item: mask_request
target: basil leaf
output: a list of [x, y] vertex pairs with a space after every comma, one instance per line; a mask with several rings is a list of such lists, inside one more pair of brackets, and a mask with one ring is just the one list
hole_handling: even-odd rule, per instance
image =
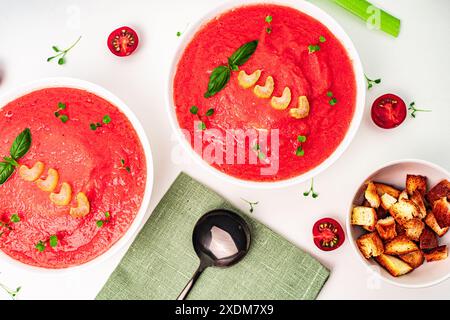
[[216, 68], [215, 68], [211, 74], [208, 85], [208, 89], [204, 96], [206, 98], [212, 97], [213, 96], [225, 87], [225, 85], [229, 82], [231, 74], [231, 69], [227, 66], [220, 66]]
[[11, 147], [10, 152], [11, 157], [15, 160], [17, 160], [24, 156], [28, 151], [31, 145], [31, 133], [29, 128], [27, 128], [17, 136], [13, 143]]
[[258, 40], [254, 40], [243, 45], [232, 54], [232, 55], [228, 60], [229, 65], [231, 69], [235, 70], [236, 66], [240, 66], [247, 62], [251, 56], [252, 56], [256, 49], [258, 44]]
[[4, 162], [0, 162], [0, 185], [4, 184], [9, 178], [15, 170], [14, 166], [13, 166], [9, 163]]

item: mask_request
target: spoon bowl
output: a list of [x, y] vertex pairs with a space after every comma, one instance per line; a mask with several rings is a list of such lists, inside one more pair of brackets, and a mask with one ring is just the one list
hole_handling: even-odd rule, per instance
[[203, 271], [208, 267], [229, 267], [239, 262], [247, 253], [250, 246], [250, 230], [248, 224], [237, 214], [231, 211], [223, 209], [219, 209], [207, 213], [200, 218], [196, 224], [193, 231], [193, 245], [196, 253], [200, 260], [200, 265], [189, 282], [179, 296], [177, 300], [184, 300], [192, 288], [195, 282]]

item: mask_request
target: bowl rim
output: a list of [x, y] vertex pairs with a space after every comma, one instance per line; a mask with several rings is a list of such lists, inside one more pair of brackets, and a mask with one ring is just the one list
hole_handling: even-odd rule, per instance
[[133, 239], [145, 221], [144, 219], [149, 206], [153, 187], [154, 178], [153, 159], [149, 140], [141, 123], [128, 105], [110, 91], [97, 84], [84, 80], [68, 77], [46, 77], [26, 83], [22, 85], [13, 87], [0, 96], [0, 109], [10, 102], [22, 96], [37, 90], [48, 88], [63, 87], [79, 89], [90, 92], [108, 101], [120, 110], [128, 119], [135, 130], [143, 149], [146, 160], [147, 175], [145, 189], [140, 208], [133, 221], [126, 232], [108, 249], [100, 255], [82, 264], [56, 269], [41, 267], [26, 264], [9, 256], [0, 250], [0, 259], [13, 267], [41, 275], [66, 275], [71, 272], [89, 269], [94, 267], [114, 256], [128, 243]]
[[[172, 57], [170, 68], [167, 74], [165, 86], [165, 99], [166, 109], [172, 129], [183, 148], [194, 160], [199, 165], [208, 172], [235, 185], [256, 189], [283, 188], [302, 183], [320, 174], [336, 162], [345, 152], [353, 140], [360, 126], [364, 112], [366, 95], [366, 83], [360, 57], [351, 39], [337, 21], [317, 6], [303, 0], [231, 0], [218, 6], [197, 18], [195, 23], [191, 24], [183, 34]], [[224, 173], [208, 164], [202, 157], [195, 152], [184, 136], [178, 123], [173, 100], [173, 82], [179, 61], [186, 47], [191, 41], [199, 29], [216, 16], [233, 9], [256, 4], [272, 4], [290, 7], [307, 14], [321, 23], [339, 40], [346, 50], [354, 69], [356, 87], [355, 110], [350, 125], [344, 138], [331, 155], [313, 169], [298, 176], [283, 180], [267, 182], [263, 181], [244, 180]]]
[[394, 277], [390, 276], [388, 277], [381, 273], [377, 272], [372, 268], [368, 268], [370, 265], [364, 257], [361, 254], [355, 240], [352, 236], [352, 226], [350, 222], [352, 210], [353, 206], [354, 206], [353, 201], [356, 195], [365, 182], [369, 180], [372, 176], [386, 168], [403, 163], [413, 163], [423, 165], [443, 172], [448, 177], [450, 177], [450, 173], [442, 167], [429, 161], [420, 159], [410, 158], [406, 158], [404, 159], [394, 160], [384, 164], [385, 165], [379, 165], [368, 175], [365, 178], [361, 183], [356, 186], [352, 195], [346, 216], [346, 231], [353, 250], [358, 259], [366, 268], [370, 269], [371, 273], [377, 277], [388, 283], [399, 287], [417, 289], [431, 287], [436, 285], [446, 280], [450, 277], [450, 271], [444, 276], [432, 281], [428, 281], [421, 284], [409, 284], [397, 282]]

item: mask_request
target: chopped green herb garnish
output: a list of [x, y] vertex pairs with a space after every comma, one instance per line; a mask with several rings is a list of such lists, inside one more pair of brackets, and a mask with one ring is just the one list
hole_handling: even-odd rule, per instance
[[104, 213], [104, 214], [106, 218], [110, 218], [110, 213], [108, 211]]
[[58, 109], [63, 110], [67, 109], [66, 108], [66, 104], [62, 103], [63, 102], [58, 102]]
[[58, 239], [56, 235], [52, 235], [51, 237], [50, 235], [49, 242], [50, 247], [54, 248], [55, 247], [56, 247], [58, 243]]
[[74, 43], [68, 48], [64, 50], [59, 49], [57, 46], [52, 46], [53, 51], [57, 54], [48, 58], [47, 57], [47, 62], [49, 62], [54, 59], [57, 58], [58, 58], [58, 64], [61, 65], [65, 64], [66, 60], [65, 58], [68, 52], [80, 41], [81, 37], [81, 35], [76, 41], [75, 43]]
[[111, 121], [111, 119], [109, 115], [105, 115], [102, 120], [103, 123], [105, 124], [109, 124]]
[[104, 223], [104, 221], [103, 220], [99, 220], [95, 222], [97, 223], [96, 224], [98, 228], [99, 228], [103, 227]]
[[333, 95], [334, 94], [330, 91], [328, 91], [326, 95], [329, 97], [332, 97]]
[[311, 179], [311, 185], [309, 190], [304, 192], [303, 195], [303, 196], [308, 197], [311, 193], [312, 198], [316, 199], [319, 195], [318, 193], [314, 191], [314, 179]]
[[35, 247], [39, 252], [43, 252], [45, 249], [45, 245], [43, 241], [39, 241], [35, 246]]
[[320, 36], [319, 38], [319, 42], [322, 43], [326, 42], [326, 38], [324, 36]]
[[337, 99], [333, 97], [333, 98], [329, 100], [329, 104], [332, 106], [336, 105], [337, 101]]
[[300, 135], [297, 137], [297, 141], [301, 143], [306, 142], [307, 138], [306, 136]]
[[302, 147], [303, 146], [299, 146], [296, 150], [296, 156], [302, 157], [302, 155], [303, 157], [305, 153]]
[[123, 159], [120, 160], [121, 166], [120, 165], [119, 169], [124, 170], [126, 170], [129, 174], [131, 170], [129, 166], [125, 166], [125, 160]]
[[200, 121], [198, 125], [198, 129], [204, 131], [202, 130], [206, 130], [206, 124], [202, 121]]
[[95, 123], [91, 123], [90, 125], [90, 129], [95, 131], [97, 129], [97, 125]]
[[25, 155], [30, 149], [32, 140], [31, 135], [30, 129], [27, 128], [19, 134], [15, 139], [10, 149], [10, 157], [4, 157], [0, 164], [0, 185], [4, 184], [8, 180], [15, 170], [19, 165], [17, 161]]
[[368, 76], [364, 74], [367, 84], [367, 89], [370, 90], [373, 86], [373, 84], [380, 84], [381, 82], [381, 78], [373, 80], [367, 77]]
[[111, 216], [109, 211], [108, 211], [104, 213], [106, 219], [102, 220], [97, 220], [96, 223], [97, 227], [100, 228], [104, 226], [105, 224], [109, 222]]
[[313, 53], [318, 51], [320, 50], [320, 46], [318, 45], [309, 45], [308, 47], [309, 53]]
[[258, 202], [251, 202], [243, 198], [240, 199], [247, 203], [250, 207], [249, 212], [252, 213], [254, 212], [254, 207], [260, 203]]
[[271, 15], [268, 15], [267, 17], [266, 15], [265, 22], [270, 23], [272, 22], [273, 18]]
[[198, 113], [198, 107], [196, 106], [192, 106], [190, 109], [190, 113], [194, 115], [197, 115]]
[[10, 220], [11, 222], [16, 223], [20, 222], [20, 218], [18, 214], [13, 214], [12, 216], [11, 214]]
[[207, 111], [205, 115], [208, 116], [212, 116], [214, 114], [214, 110], [215, 109], [211, 108], [208, 110]]
[[14, 290], [11, 289], [1, 283], [0, 284], [0, 288], [1, 288], [14, 300], [18, 293], [20, 292], [21, 288], [22, 287], [18, 287]]
[[66, 123], [69, 119], [67, 115], [60, 115], [59, 118], [63, 123]]
[[408, 109], [411, 113], [410, 112], [411, 117], [416, 118], [416, 113], [419, 112], [432, 112], [432, 110], [426, 109], [417, 109], [415, 106], [415, 102], [411, 102], [408, 108]]

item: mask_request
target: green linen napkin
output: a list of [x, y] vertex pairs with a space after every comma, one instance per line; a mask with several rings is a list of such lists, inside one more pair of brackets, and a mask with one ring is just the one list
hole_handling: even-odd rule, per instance
[[[216, 193], [185, 174], [181, 173], [160, 202], [122, 260], [98, 295], [96, 299], [170, 299], [175, 300], [198, 267], [199, 262], [192, 245], [192, 231], [197, 220], [205, 213], [214, 209], [225, 208], [238, 211]], [[207, 268], [196, 283], [189, 295], [188, 299], [262, 299], [315, 299], [329, 276], [329, 271], [316, 260], [260, 223], [249, 217], [241, 214], [250, 226], [252, 237], [251, 247], [246, 257], [240, 263], [228, 268]]]

